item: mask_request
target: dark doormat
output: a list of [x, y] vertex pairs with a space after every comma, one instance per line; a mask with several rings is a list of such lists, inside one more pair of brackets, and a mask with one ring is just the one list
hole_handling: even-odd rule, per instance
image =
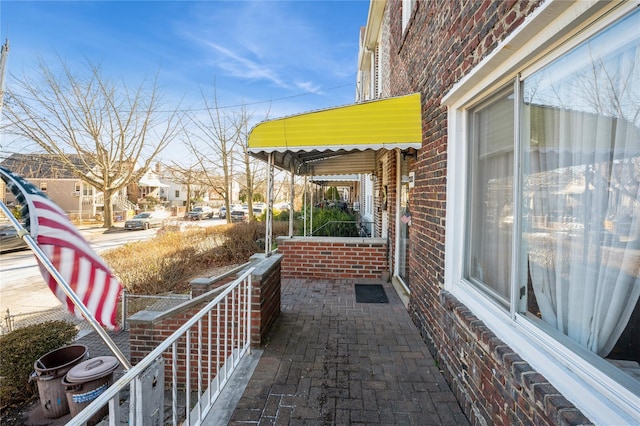
[[389, 303], [389, 301], [382, 285], [380, 284], [355, 284], [356, 303]]

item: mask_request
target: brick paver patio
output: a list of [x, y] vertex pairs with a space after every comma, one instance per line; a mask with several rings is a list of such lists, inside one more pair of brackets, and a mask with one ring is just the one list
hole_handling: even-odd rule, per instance
[[232, 417], [231, 425], [257, 424], [262, 425], [466, 425], [467, 420], [395, 291], [389, 283], [383, 284], [390, 303], [355, 303], [354, 281], [346, 280], [326, 281], [282, 280], [282, 314], [275, 324], [258, 365]]

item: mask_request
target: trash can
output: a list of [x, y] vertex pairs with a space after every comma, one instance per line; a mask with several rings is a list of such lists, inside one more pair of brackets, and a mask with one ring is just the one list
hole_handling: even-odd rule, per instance
[[69, 407], [65, 393], [65, 389], [61, 382], [61, 380], [70, 369], [88, 358], [88, 348], [83, 345], [69, 345], [49, 352], [34, 362], [34, 372], [31, 377], [37, 380], [37, 384], [44, 417], [49, 418], [58, 418], [70, 412]]
[[[89, 359], [71, 368], [61, 382], [65, 388], [66, 396], [72, 417], [76, 416], [77, 414], [91, 403], [111, 385], [113, 381], [113, 372], [120, 365], [115, 357], [109, 356], [102, 356]], [[104, 404], [106, 405], [92, 417], [88, 424], [95, 424], [108, 414], [108, 404]]]

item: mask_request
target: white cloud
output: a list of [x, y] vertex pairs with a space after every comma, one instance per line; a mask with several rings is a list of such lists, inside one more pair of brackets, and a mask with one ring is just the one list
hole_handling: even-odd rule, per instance
[[322, 94], [321, 86], [315, 83], [308, 81], [306, 82], [299, 82], [295, 83], [296, 86], [305, 92], [311, 93]]
[[287, 88], [287, 86], [277, 74], [265, 65], [245, 57], [240, 56], [238, 53], [215, 43], [205, 41], [203, 44], [212, 50], [213, 53], [218, 53], [208, 62], [228, 72], [229, 76], [236, 78], [253, 80], [258, 79], [267, 80], [280, 87]]
[[[249, 1], [239, 2], [190, 3], [196, 5], [189, 18], [176, 28], [178, 36], [186, 39], [197, 48], [201, 49], [211, 74], [249, 81], [264, 81], [288, 92], [302, 90], [311, 93], [320, 93], [322, 88], [335, 86], [334, 78], [344, 79], [348, 75], [355, 75], [355, 71], [347, 74], [344, 69], [354, 69], [356, 63], [346, 65], [343, 58], [344, 44], [334, 42], [334, 33], [316, 13], [319, 4], [314, 2], [266, 2]], [[323, 7], [338, 12], [339, 3], [333, 3], [335, 7]], [[353, 43], [357, 43], [357, 30], [354, 29]]]

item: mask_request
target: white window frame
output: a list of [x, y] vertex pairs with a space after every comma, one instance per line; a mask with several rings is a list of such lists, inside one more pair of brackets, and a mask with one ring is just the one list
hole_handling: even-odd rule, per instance
[[412, 16], [413, 10], [416, 0], [402, 0], [402, 32], [404, 33]]
[[640, 398], [610, 377], [622, 374], [603, 360], [595, 366], [584, 359], [591, 356], [577, 345], [561, 344], [518, 312], [512, 296], [511, 310], [506, 310], [473, 285], [464, 279], [467, 196], [467, 167], [470, 161], [467, 151], [468, 110], [500, 88], [517, 80], [520, 72], [523, 78], [541, 68], [596, 32], [604, 28], [640, 5], [638, 1], [619, 3], [600, 1], [576, 1], [551, 0], [544, 3], [530, 15], [520, 27], [501, 42], [499, 46], [447, 93], [442, 102], [448, 109], [447, 221], [445, 251], [445, 289], [451, 292], [494, 332], [500, 338], [540, 373], [591, 420], [599, 424], [631, 424], [640, 420]]
[[380, 44], [379, 42], [376, 46], [374, 55], [375, 63], [374, 68], [375, 80], [374, 85], [375, 89], [373, 98], [377, 99], [381, 98], [382, 91], [382, 76], [380, 72], [382, 68], [381, 64], [382, 58]]

